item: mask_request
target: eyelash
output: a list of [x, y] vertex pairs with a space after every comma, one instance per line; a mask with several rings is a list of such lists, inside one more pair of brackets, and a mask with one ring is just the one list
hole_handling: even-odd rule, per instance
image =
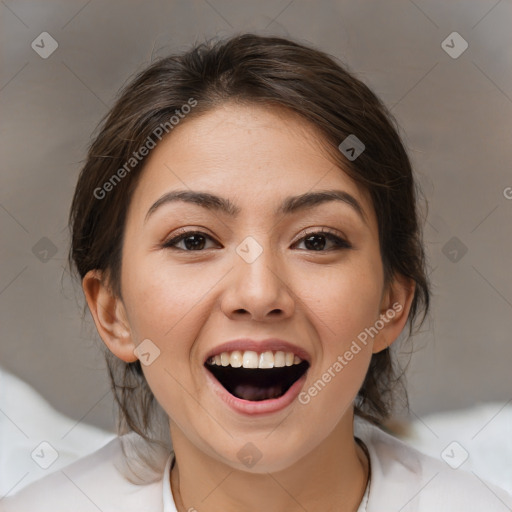
[[[315, 250], [310, 250], [307, 252], [328, 252], [335, 250], [351, 249], [352, 247], [350, 243], [329, 230], [323, 229], [319, 231], [313, 231], [304, 235], [301, 239], [297, 241], [294, 245], [300, 242], [302, 242], [309, 237], [313, 235], [322, 235], [326, 238], [334, 243], [336, 247], [335, 249], [314, 251]], [[205, 249], [195, 251], [186, 249], [179, 249], [174, 245], [189, 237], [195, 235], [200, 235], [213, 241], [213, 238], [205, 233], [200, 231], [191, 230], [183, 232], [177, 236], [165, 242], [161, 247], [185, 252], [203, 252]]]

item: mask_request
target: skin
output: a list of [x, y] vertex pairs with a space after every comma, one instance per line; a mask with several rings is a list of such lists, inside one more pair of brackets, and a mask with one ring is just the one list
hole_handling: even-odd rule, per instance
[[[316, 129], [292, 113], [282, 109], [227, 103], [198, 117], [182, 122], [150, 154], [132, 199], [127, 216], [121, 272], [121, 297], [116, 297], [99, 271], [88, 272], [82, 286], [99, 333], [110, 350], [125, 362], [135, 361], [134, 348], [149, 338], [161, 352], [151, 365], [142, 367], [151, 389], [170, 418], [170, 429], [177, 460], [171, 475], [172, 490], [179, 512], [193, 507], [203, 512], [244, 510], [249, 511], [357, 510], [367, 482], [368, 464], [353, 436], [353, 401], [364, 379], [372, 354], [390, 345], [398, 337], [406, 322], [415, 287], [402, 277], [384, 286], [376, 215], [367, 193], [328, 158]], [[249, 417], [233, 411], [216, 397], [207, 383], [203, 363], [207, 352], [223, 342], [243, 336], [258, 340], [278, 336], [307, 350], [312, 359], [303, 390], [307, 390], [345, 352], [364, 329], [374, 324], [396, 301], [404, 307], [307, 405], [296, 400], [281, 412]], [[230, 199], [241, 211], [237, 218], [182, 202], [163, 204], [146, 219], [147, 211], [164, 193], [179, 189], [205, 191]], [[354, 197], [362, 207], [363, 218], [347, 203], [332, 201], [285, 216], [272, 213], [285, 197], [313, 191], [341, 189]], [[204, 248], [194, 251], [193, 241], [178, 243], [176, 249], [162, 247], [183, 227], [205, 233]], [[305, 237], [326, 228], [351, 244], [339, 249], [326, 237], [323, 251], [305, 242]], [[253, 263], [247, 263], [235, 250], [248, 235], [254, 238], [264, 251]], [[236, 455], [250, 441], [263, 455], [255, 465], [248, 469]]]

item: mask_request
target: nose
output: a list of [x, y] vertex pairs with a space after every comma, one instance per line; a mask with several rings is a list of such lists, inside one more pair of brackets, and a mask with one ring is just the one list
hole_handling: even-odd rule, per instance
[[267, 246], [254, 261], [249, 262], [235, 253], [234, 268], [229, 274], [229, 280], [226, 284], [220, 307], [226, 315], [232, 319], [243, 318], [258, 321], [281, 320], [292, 316], [295, 309], [296, 297], [291, 288], [285, 268], [285, 262]]

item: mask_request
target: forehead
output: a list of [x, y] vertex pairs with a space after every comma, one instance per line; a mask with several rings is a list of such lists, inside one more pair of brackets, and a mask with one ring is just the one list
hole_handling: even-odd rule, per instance
[[371, 216], [372, 209], [367, 192], [349, 177], [329, 156], [325, 148], [325, 143], [319, 130], [297, 114], [280, 107], [227, 103], [208, 112], [184, 121], [179, 125], [153, 149], [147, 160], [132, 201], [134, 209], [148, 209], [154, 201], [164, 193], [174, 189], [185, 189], [207, 191], [229, 198], [243, 210], [248, 208], [262, 212], [275, 211], [274, 205], [283, 197], [302, 194], [315, 189], [340, 189], [357, 198], [366, 213]]

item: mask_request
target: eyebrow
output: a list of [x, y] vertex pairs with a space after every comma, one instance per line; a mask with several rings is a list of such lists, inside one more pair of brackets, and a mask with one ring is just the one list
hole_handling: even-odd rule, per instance
[[[187, 190], [176, 190], [167, 193], [160, 197], [149, 209], [146, 215], [144, 223], [159, 208], [163, 205], [175, 202], [183, 202], [200, 206], [208, 210], [220, 212], [234, 218], [240, 213], [241, 209], [228, 199], [206, 192], [202, 192]], [[274, 215], [288, 215], [332, 201], [336, 201], [348, 204], [366, 223], [366, 217], [363, 209], [360, 204], [353, 196], [346, 192], [341, 190], [324, 190], [305, 193], [297, 196], [292, 196], [285, 198], [281, 205], [274, 211]]]

